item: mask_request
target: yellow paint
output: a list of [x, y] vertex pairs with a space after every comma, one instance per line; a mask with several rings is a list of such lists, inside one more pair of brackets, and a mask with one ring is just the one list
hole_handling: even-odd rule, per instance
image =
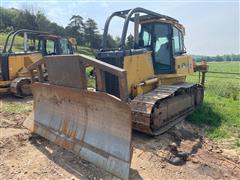
[[144, 94], [152, 90], [158, 86], [158, 85], [163, 84], [169, 85], [174, 84], [181, 82], [185, 82], [186, 80], [186, 76], [193, 73], [193, 62], [191, 56], [187, 55], [176, 56], [175, 59], [175, 67], [176, 73], [172, 74], [165, 74], [155, 75], [154, 72], [152, 61], [151, 52], [147, 52], [147, 53], [129, 56], [124, 57], [124, 68], [127, 72], [128, 91], [133, 97]]
[[[181, 82], [185, 82], [186, 80], [186, 75], [174, 74], [164, 74], [157, 76], [158, 77], [152, 79], [152, 81], [148, 80], [146, 82], [148, 82], [149, 83], [145, 83], [145, 81], [143, 81], [143, 82], [136, 85], [132, 90], [132, 94], [134, 97], [140, 95], [144, 94], [152, 90], [158, 86], [159, 85], [163, 84], [168, 85], [175, 84]], [[157, 81], [155, 80], [156, 78], [158, 79]]]
[[180, 74], [185, 75], [193, 74], [193, 61], [191, 56], [189, 55], [182, 55], [180, 56], [176, 56], [175, 59], [175, 64], [176, 74]]
[[138, 84], [146, 80], [154, 77], [154, 71], [153, 67], [152, 60], [151, 52], [146, 52], [146, 53], [128, 56], [125, 56], [124, 59], [124, 68], [127, 72], [127, 76], [128, 88], [129, 95], [131, 93], [131, 89], [135, 87]]
[[132, 93], [133, 97], [137, 97], [136, 96], [144, 94], [151, 91], [152, 90], [157, 87], [157, 83], [153, 83], [151, 84], [139, 84], [135, 86], [132, 90]]
[[23, 70], [28, 67], [28, 66], [34, 62], [35, 62], [41, 59], [42, 58], [42, 54], [40, 53], [31, 53], [33, 54], [29, 54], [15, 55], [13, 54], [9, 56], [9, 76], [10, 80], [12, 80], [17, 77], [17, 75], [23, 68]]
[[[148, 92], [154, 89], [157, 85], [164, 84], [168, 85], [186, 81], [186, 76], [193, 73], [193, 61], [191, 56], [187, 55], [182, 55], [174, 57], [175, 59], [175, 74], [165, 74], [155, 75], [152, 61], [151, 52], [142, 54], [129, 56], [124, 57], [124, 68], [127, 72], [127, 76], [128, 88], [129, 94], [133, 95], [134, 97]], [[155, 23], [165, 23], [170, 24], [176, 27], [180, 30], [185, 34], [185, 28], [179, 22], [172, 20], [153, 19], [149, 20], [141, 21], [140, 24]]]
[[186, 75], [180, 74], [163, 74], [165, 75], [161, 75], [157, 78], [159, 78], [159, 84], [163, 84], [168, 85], [175, 84], [181, 82], [185, 82], [186, 80]]

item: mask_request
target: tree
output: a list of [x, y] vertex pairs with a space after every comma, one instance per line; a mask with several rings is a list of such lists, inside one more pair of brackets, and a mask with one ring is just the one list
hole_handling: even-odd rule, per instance
[[131, 49], [134, 48], [134, 37], [131, 33], [127, 38], [126, 47], [127, 49]]
[[83, 29], [84, 26], [83, 19], [80, 15], [73, 15], [70, 19], [70, 21], [69, 26], [72, 27], [77, 27], [78, 29], [78, 31], [84, 30]]
[[92, 19], [90, 18], [89, 17], [85, 23], [84, 30], [84, 35], [85, 41], [89, 47], [94, 48], [99, 48], [100, 44], [100, 37], [99, 32], [97, 27], [97, 23]]
[[50, 32], [50, 33], [62, 36], [65, 36], [65, 29], [61, 26], [60, 26], [55, 23], [51, 23], [49, 24], [49, 28], [48, 32]]
[[32, 15], [28, 10], [24, 10], [26, 11], [21, 11], [18, 17], [18, 18], [17, 22], [15, 22], [17, 27], [19, 28], [17, 29], [25, 29], [38, 30], [38, 25], [36, 21], [36, 17], [33, 13]]
[[119, 45], [121, 40], [122, 39], [118, 36], [116, 36], [115, 39], [116, 44]]
[[47, 18], [42, 12], [38, 11], [36, 14], [36, 22], [38, 26], [38, 29], [41, 31], [47, 31], [51, 28], [49, 26], [51, 22], [47, 19]]
[[70, 22], [69, 24], [65, 29], [67, 35], [72, 37], [76, 38], [78, 44], [82, 44], [86, 43], [84, 41], [84, 27], [83, 18], [79, 15], [74, 15], [70, 18]]
[[107, 47], [110, 48], [117, 48], [119, 44], [120, 43], [117, 43], [115, 39], [110, 35], [108, 33], [107, 38]]
[[0, 15], [1, 13], [0, 20], [0, 28], [1, 30], [12, 29], [12, 28], [17, 29], [18, 25], [19, 15], [21, 11], [13, 8], [9, 9], [7, 9], [0, 7]]

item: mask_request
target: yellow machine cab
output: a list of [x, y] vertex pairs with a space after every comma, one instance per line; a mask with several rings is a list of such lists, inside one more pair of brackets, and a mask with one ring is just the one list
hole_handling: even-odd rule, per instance
[[[2, 51], [0, 55], [0, 93], [5, 93], [10, 92], [17, 96], [24, 96], [31, 95], [31, 91], [29, 86], [30, 82], [30, 76], [26, 68], [31, 64], [39, 60], [44, 56], [54, 55], [58, 55], [73, 54], [73, 48], [71, 42], [67, 39], [60, 36], [54, 35], [47, 32], [36, 31], [32, 30], [24, 29], [20, 29], [22, 30], [13, 31], [7, 34], [5, 42]], [[22, 39], [23, 43], [16, 46], [16, 40], [19, 35], [23, 37]]]

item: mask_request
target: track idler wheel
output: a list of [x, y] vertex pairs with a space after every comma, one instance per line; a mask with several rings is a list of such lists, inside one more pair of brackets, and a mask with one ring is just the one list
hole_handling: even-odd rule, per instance
[[[32, 82], [28, 79], [23, 79], [21, 80], [14, 84], [16, 85], [13, 87], [11, 87], [11, 89], [12, 91], [16, 97], [20, 97], [21, 98], [29, 96], [33, 95], [32, 94], [30, 83]], [[14, 90], [12, 90], [13, 89], [14, 87]]]

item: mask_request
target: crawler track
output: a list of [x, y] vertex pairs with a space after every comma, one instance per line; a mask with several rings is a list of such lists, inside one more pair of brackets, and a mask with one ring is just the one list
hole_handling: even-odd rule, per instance
[[203, 97], [204, 95], [202, 86], [198, 84], [186, 83], [180, 83], [173, 85], [161, 85], [152, 91], [140, 96], [138, 96], [132, 100], [130, 104], [133, 116], [133, 129], [152, 135], [157, 135], [161, 134], [185, 118], [189, 113], [193, 111], [196, 106], [202, 103]]

